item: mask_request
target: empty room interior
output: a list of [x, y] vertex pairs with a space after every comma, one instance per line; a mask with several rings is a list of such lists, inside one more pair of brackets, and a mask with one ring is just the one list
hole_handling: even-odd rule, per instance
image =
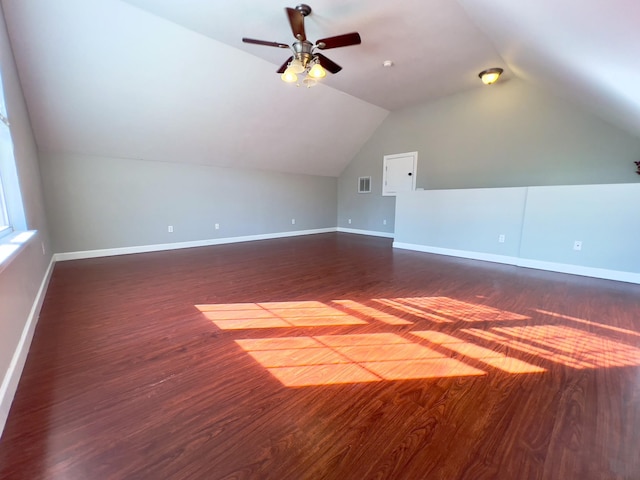
[[640, 31], [640, 4], [631, 0], [352, 0], [292, 4], [281, 1], [131, 0], [0, 0], [0, 479], [181, 479], [636, 480], [640, 478]]

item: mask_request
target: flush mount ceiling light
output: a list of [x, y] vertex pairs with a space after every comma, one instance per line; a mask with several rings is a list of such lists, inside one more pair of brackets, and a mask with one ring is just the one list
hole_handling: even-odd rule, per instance
[[291, 46], [283, 43], [244, 38], [241, 40], [246, 43], [283, 48], [290, 48], [293, 54], [280, 68], [277, 73], [281, 74], [282, 80], [288, 83], [298, 83], [298, 75], [307, 74], [301, 83], [309, 88], [315, 85], [317, 81], [325, 77], [327, 70], [333, 74], [338, 73], [342, 68], [327, 57], [315, 51], [361, 44], [361, 39], [358, 33], [354, 32], [318, 40], [315, 44], [307, 40], [304, 25], [304, 18], [311, 14], [312, 8], [305, 4], [301, 4], [293, 8], [285, 8], [293, 34], [296, 40]]
[[490, 85], [495, 83], [503, 72], [503, 68], [491, 68], [483, 71], [479, 73], [479, 77], [485, 85]]

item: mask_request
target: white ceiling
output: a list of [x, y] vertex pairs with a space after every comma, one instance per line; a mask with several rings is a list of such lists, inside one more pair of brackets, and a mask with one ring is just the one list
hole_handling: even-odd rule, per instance
[[457, 0], [497, 47], [501, 56], [515, 75], [543, 87], [547, 90], [582, 105], [595, 114], [640, 138], [640, 1], [630, 0]]
[[[489, 39], [474, 24], [459, 4], [453, 0], [365, 0], [309, 0], [313, 11], [305, 20], [305, 31], [311, 41], [358, 30], [362, 39], [362, 45], [326, 50], [322, 53], [343, 67], [342, 71], [326, 79], [324, 83], [388, 110], [395, 110], [479, 86], [477, 74], [486, 67], [506, 67]], [[266, 1], [244, 0], [230, 2], [202, 0], [124, 0], [193, 30], [264, 59], [275, 65], [274, 71], [291, 55], [288, 50], [242, 43], [242, 37], [247, 37], [290, 44], [294, 41], [284, 8], [296, 6], [291, 0]], [[393, 60], [393, 68], [383, 68], [384, 60]], [[274, 72], [273, 81], [279, 80]]]
[[[305, 20], [307, 35], [311, 40], [358, 30], [363, 44], [322, 52], [345, 69], [311, 90], [284, 84], [274, 72], [290, 54], [287, 50], [241, 43], [242, 36], [286, 43], [294, 42], [283, 8], [296, 5], [282, 0], [91, 0], [1, 0], [39, 148], [43, 150], [168, 161], [182, 161], [238, 167], [338, 176], [391, 110], [430, 101], [468, 89], [482, 88], [476, 74], [486, 67], [503, 66], [506, 78], [518, 76], [581, 104], [632, 134], [640, 136], [640, 63], [638, 59], [640, 4], [637, 0], [425, 0], [309, 0], [314, 12]], [[383, 60], [393, 60], [393, 68], [383, 68]]]

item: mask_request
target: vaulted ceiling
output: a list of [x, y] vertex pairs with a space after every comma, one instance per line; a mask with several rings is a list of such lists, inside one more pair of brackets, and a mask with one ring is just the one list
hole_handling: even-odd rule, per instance
[[[284, 84], [274, 71], [289, 57], [289, 50], [242, 43], [242, 36], [285, 43], [294, 42], [283, 8], [296, 6], [285, 1], [137, 0], [2, 0], [10, 37], [39, 149], [47, 151], [90, 154], [100, 156], [187, 162], [333, 176], [338, 175], [391, 111], [482, 86], [476, 76], [481, 69], [498, 66], [505, 69], [504, 81], [518, 76], [582, 105], [621, 128], [640, 137], [640, 63], [638, 59], [640, 4], [634, 0], [435, 0], [317, 0], [310, 4], [314, 11], [305, 20], [307, 36], [313, 40], [358, 30], [363, 44], [323, 52], [344, 69], [310, 89]], [[385, 60], [394, 61], [391, 68], [382, 67]]]

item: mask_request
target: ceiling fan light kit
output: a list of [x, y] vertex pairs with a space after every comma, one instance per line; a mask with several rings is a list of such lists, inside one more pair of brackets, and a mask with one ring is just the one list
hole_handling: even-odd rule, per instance
[[320, 79], [326, 77], [326, 71], [319, 63], [315, 63], [310, 69], [307, 75], [315, 79]]
[[299, 74], [307, 74], [301, 83], [308, 88], [316, 85], [318, 80], [326, 77], [326, 72], [337, 73], [343, 68], [317, 51], [360, 44], [361, 40], [360, 35], [356, 32], [320, 39], [315, 44], [307, 40], [304, 25], [304, 18], [313, 12], [311, 7], [305, 4], [301, 4], [293, 8], [285, 8], [295, 40], [290, 46], [283, 43], [244, 38], [241, 40], [246, 43], [283, 48], [290, 48], [293, 54], [277, 71], [285, 83], [297, 83]]
[[292, 83], [297, 82], [298, 78], [296, 74], [294, 72], [287, 69], [281, 76], [281, 78], [284, 82], [288, 83]]
[[485, 85], [490, 85], [494, 83], [498, 80], [500, 76], [503, 72], [503, 69], [498, 67], [494, 68], [490, 68], [483, 71], [479, 73], [479, 77]]
[[288, 68], [287, 69], [296, 74], [299, 74], [304, 72], [305, 71], [305, 67], [304, 66], [300, 60], [296, 58], [294, 58], [289, 64]]

